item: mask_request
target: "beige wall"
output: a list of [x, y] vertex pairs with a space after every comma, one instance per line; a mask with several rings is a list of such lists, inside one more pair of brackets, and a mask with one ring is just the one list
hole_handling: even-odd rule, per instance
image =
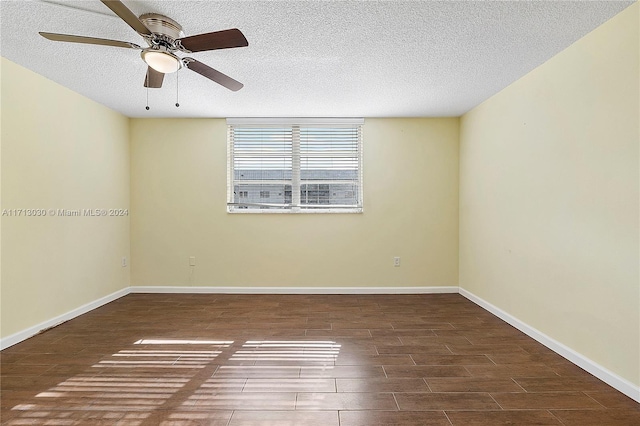
[[[1, 179], [2, 209], [60, 209], [129, 208], [129, 151], [127, 118], [2, 58], [1, 143]], [[52, 217], [1, 216], [2, 283], [1, 336], [5, 337], [51, 319], [129, 286], [129, 270], [121, 266], [121, 256], [129, 256], [129, 217]]]
[[[458, 196], [458, 137], [459, 119], [367, 119], [364, 126], [364, 214], [226, 214], [226, 122], [222, 119], [131, 119], [132, 207], [132, 286], [347, 286], [457, 286]], [[401, 267], [393, 267], [393, 256], [401, 256]], [[196, 256], [196, 267], [189, 268], [188, 256]]]
[[637, 3], [461, 118], [460, 161], [460, 286], [635, 384], [640, 384], [639, 179], [639, 126], [638, 7]]

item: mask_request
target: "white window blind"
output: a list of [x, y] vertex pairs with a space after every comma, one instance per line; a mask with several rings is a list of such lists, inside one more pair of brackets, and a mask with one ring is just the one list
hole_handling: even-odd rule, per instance
[[228, 119], [228, 165], [227, 206], [229, 212], [362, 212], [362, 119]]

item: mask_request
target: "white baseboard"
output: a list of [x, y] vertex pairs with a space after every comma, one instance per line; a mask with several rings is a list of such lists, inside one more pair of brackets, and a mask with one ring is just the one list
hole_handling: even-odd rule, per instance
[[125, 288], [81, 306], [66, 313], [53, 318], [1, 339], [0, 340], [0, 350], [7, 348], [23, 341], [35, 335], [48, 328], [53, 327], [99, 307], [129, 294], [129, 288]]
[[463, 288], [459, 288], [459, 293], [463, 296], [511, 325], [581, 368], [638, 402], [640, 402], [640, 387], [619, 376], [606, 368], [532, 327], [506, 312]]
[[131, 293], [176, 293], [191, 294], [198, 293], [202, 294], [206, 293], [233, 294], [424, 294], [447, 293], [458, 293], [460, 289], [456, 286], [422, 287], [209, 287], [191, 286], [187, 287], [177, 286], [133, 286], [129, 288]]

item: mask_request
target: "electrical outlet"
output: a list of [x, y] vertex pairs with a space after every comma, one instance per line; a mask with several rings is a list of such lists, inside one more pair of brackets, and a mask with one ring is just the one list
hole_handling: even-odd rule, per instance
[[122, 267], [126, 267], [127, 265], [127, 257], [122, 257], [121, 265]]
[[394, 265], [395, 267], [399, 267], [400, 265], [400, 257], [394, 257]]
[[189, 266], [195, 266], [196, 264], [196, 260], [195, 256], [191, 256], [190, 258], [189, 256]]

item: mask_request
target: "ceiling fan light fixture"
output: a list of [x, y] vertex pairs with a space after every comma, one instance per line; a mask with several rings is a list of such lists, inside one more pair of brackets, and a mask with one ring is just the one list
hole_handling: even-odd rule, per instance
[[141, 51], [141, 56], [146, 63], [152, 68], [157, 71], [164, 74], [176, 72], [182, 67], [182, 62], [180, 58], [163, 48], [158, 49], [148, 48]]

